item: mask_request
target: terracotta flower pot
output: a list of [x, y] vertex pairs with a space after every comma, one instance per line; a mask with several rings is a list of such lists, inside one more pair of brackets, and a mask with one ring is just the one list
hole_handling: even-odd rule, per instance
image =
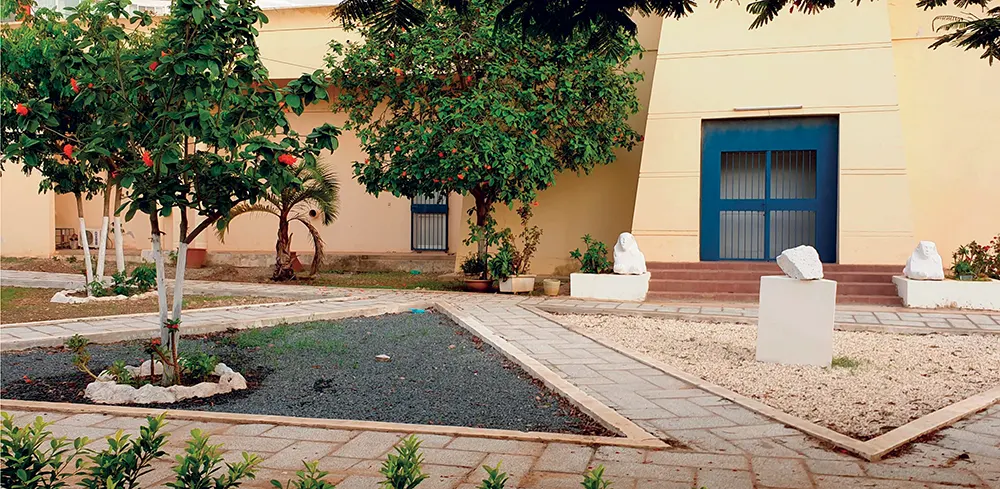
[[298, 258], [295, 251], [290, 252], [291, 261], [291, 265], [292, 269], [296, 272], [301, 272], [305, 269], [304, 266]]
[[186, 264], [185, 268], [190, 269], [198, 269], [203, 267], [207, 256], [207, 249], [201, 248], [187, 248]]
[[492, 287], [492, 280], [470, 279], [466, 279], [465, 282], [466, 286], [466, 290], [472, 292], [489, 292]]

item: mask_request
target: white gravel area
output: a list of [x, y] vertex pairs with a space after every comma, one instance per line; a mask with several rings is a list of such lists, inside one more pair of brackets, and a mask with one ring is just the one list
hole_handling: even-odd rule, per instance
[[660, 318], [590, 315], [565, 315], [560, 318], [566, 324], [597, 333], [626, 348], [641, 352], [680, 369], [786, 412], [862, 440], [877, 436], [933, 411], [1000, 385], [1000, 335], [919, 335], [834, 331], [834, 357], [845, 357], [860, 362], [856, 367], [834, 367], [794, 366], [756, 362], [755, 357], [756, 326], [744, 324], [695, 322]]

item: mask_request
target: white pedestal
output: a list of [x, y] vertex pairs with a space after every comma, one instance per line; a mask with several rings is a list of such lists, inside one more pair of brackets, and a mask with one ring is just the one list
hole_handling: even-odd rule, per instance
[[987, 281], [927, 280], [915, 280], [900, 276], [894, 276], [893, 281], [897, 288], [898, 293], [906, 307], [933, 308], [963, 308], [1000, 311], [1000, 281], [996, 280]]
[[829, 280], [798, 280], [783, 276], [763, 276], [761, 280], [756, 348], [757, 361], [787, 364], [802, 364], [829, 367], [832, 360], [832, 341], [836, 299], [836, 282]]
[[639, 275], [572, 273], [570, 277], [570, 283], [571, 297], [578, 298], [629, 301], [643, 301], [647, 295], [651, 274], [649, 272]]

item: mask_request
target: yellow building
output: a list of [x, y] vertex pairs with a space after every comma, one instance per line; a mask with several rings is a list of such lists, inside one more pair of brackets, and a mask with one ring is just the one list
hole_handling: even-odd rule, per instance
[[[970, 53], [948, 46], [931, 51], [933, 17], [947, 11], [922, 12], [913, 0], [848, 3], [815, 16], [785, 14], [761, 29], [747, 30], [752, 17], [736, 2], [723, 2], [718, 8], [702, 6], [687, 19], [639, 18], [639, 37], [646, 53], [633, 64], [646, 74], [639, 92], [643, 110], [631, 121], [646, 141], [588, 176], [563, 175], [539, 199], [535, 222], [545, 231], [533, 266], [536, 274], [565, 274], [573, 268], [568, 254], [587, 233], [610, 244], [621, 231], [632, 231], [649, 262], [769, 260], [786, 247], [804, 243], [818, 247], [825, 262], [902, 265], [918, 240], [935, 240], [947, 264], [952, 249], [974, 239], [985, 243], [1000, 230], [1000, 151], [995, 147], [1000, 128], [1000, 69]], [[363, 157], [352, 133], [343, 135], [339, 151], [326, 157], [341, 179], [341, 213], [336, 223], [322, 230], [329, 252], [411, 254], [417, 248], [465, 256], [466, 211], [472, 204], [470, 197], [448, 196], [445, 215], [414, 214], [410, 200], [368, 195], [351, 177], [351, 162]], [[73, 196], [36, 196], [37, 182], [8, 169], [2, 177], [0, 252], [5, 256], [48, 256], [56, 252], [57, 230], [77, 227]], [[287, 80], [321, 67], [329, 40], [350, 38], [329, 16], [330, 6], [267, 10], [271, 22], [261, 29], [259, 44], [274, 80]], [[276, 224], [271, 217], [242, 218], [224, 243], [208, 234], [195, 244], [222, 258], [228, 252], [266, 256], [273, 251]], [[324, 108], [313, 108], [294, 122], [299, 130], [344, 119]], [[143, 218], [127, 224], [126, 248], [148, 248], [148, 232]], [[303, 229], [294, 234], [293, 249], [306, 253], [312, 248]], [[87, 205], [88, 223], [99, 224], [99, 200]], [[515, 227], [514, 212], [499, 209], [500, 224]], [[173, 221], [166, 219], [166, 246], [174, 246]]]

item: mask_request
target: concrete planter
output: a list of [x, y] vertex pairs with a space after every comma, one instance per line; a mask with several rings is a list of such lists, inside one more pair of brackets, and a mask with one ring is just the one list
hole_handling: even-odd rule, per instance
[[499, 282], [499, 291], [502, 293], [515, 293], [513, 294], [524, 292], [529, 293], [534, 290], [535, 276], [533, 275], [524, 275], [522, 276], [513, 276], [505, 280]]
[[640, 275], [597, 274], [579, 273], [570, 274], [570, 288], [571, 296], [575, 298], [581, 298], [607, 300], [634, 301], [643, 301], [648, 293], [650, 276], [649, 272]]
[[927, 280], [914, 280], [901, 276], [893, 276], [893, 282], [897, 288], [898, 293], [906, 307], [931, 308], [951, 307], [1000, 311], [1000, 281], [995, 280], [985, 281], [970, 281], [948, 280], [935, 281]]

